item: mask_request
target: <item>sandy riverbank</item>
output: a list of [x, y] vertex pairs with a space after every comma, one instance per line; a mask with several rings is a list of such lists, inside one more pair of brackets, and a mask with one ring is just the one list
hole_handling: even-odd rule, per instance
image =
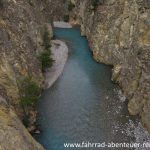
[[55, 81], [56, 81], [63, 71], [65, 65], [68, 57], [68, 48], [65, 42], [58, 40], [52, 40], [51, 43], [52, 47], [51, 48], [53, 54], [53, 58], [55, 61], [52, 67], [48, 69], [47, 70], [45, 73], [45, 88], [48, 88], [52, 86]]

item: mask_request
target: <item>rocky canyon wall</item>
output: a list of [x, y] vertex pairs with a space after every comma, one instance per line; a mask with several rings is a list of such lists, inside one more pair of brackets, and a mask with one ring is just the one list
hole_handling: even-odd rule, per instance
[[98, 1], [90, 0], [74, 0], [75, 7], [70, 14], [71, 21], [77, 23], [81, 24], [82, 34], [87, 36], [88, 40], [89, 40], [91, 49], [93, 50], [93, 54], [96, 61], [106, 63], [114, 66], [113, 72], [112, 79], [119, 83], [122, 88], [124, 93], [129, 101], [128, 105], [128, 109], [131, 115], [135, 115], [139, 114], [144, 126], [148, 128], [150, 133], [150, 1], [148, 0], [96, 0]]
[[22, 90], [26, 90], [23, 85], [30, 84], [30, 81], [35, 88], [35, 84], [40, 90], [43, 86], [43, 82], [44, 80], [41, 67], [41, 63], [38, 58], [39, 54], [44, 51], [43, 44], [43, 35], [46, 28], [50, 38], [53, 36], [52, 29], [50, 22], [54, 19], [61, 19], [65, 10], [65, 5], [64, 0], [54, 1], [48, 0], [44, 1], [40, 0], [0, 0], [0, 150], [43, 150], [42, 146], [39, 145], [31, 136], [23, 125], [19, 118], [24, 117], [25, 109], [24, 111], [21, 102]]
[[[50, 0], [0, 0], [0, 150], [43, 150], [43, 147], [38, 144], [31, 136], [21, 122], [20, 119], [24, 114], [20, 101], [21, 94], [20, 89], [23, 89], [21, 82], [26, 78], [30, 79], [25, 81], [33, 81], [40, 88], [42, 88], [44, 80], [41, 69], [41, 64], [39, 61], [38, 56], [43, 50], [43, 35], [45, 28], [47, 28], [50, 36], [52, 37], [52, 28], [49, 23], [54, 19], [57, 20], [62, 20], [67, 13], [67, 9], [70, 16], [70, 21], [81, 24], [82, 34], [87, 36], [90, 46], [93, 51], [93, 55], [96, 61], [106, 63], [114, 66], [112, 79], [119, 83], [123, 90], [129, 101], [128, 106], [129, 112], [133, 115], [140, 114], [143, 123], [148, 129], [150, 131], [150, 55], [150, 0], [96, 0]], [[66, 2], [71, 5], [67, 8]]]

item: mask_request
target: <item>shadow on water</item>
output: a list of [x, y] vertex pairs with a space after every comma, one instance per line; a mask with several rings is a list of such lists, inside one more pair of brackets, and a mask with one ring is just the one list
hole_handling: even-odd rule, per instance
[[[39, 102], [37, 108], [39, 112], [38, 122], [42, 131], [42, 133], [35, 138], [48, 150], [65, 150], [63, 143], [70, 142], [79, 142], [86, 141], [98, 143], [105, 142], [131, 142], [132, 138], [123, 132], [123, 128], [126, 128], [126, 123], [128, 122], [129, 118], [125, 104], [119, 100], [118, 93], [118, 86], [111, 81], [111, 67], [103, 64], [98, 63], [93, 60], [91, 51], [88, 45], [88, 42], [86, 38], [80, 36], [80, 28], [64, 29], [60, 29], [56, 28], [54, 33], [56, 38], [64, 40], [68, 44], [69, 50], [69, 57], [67, 62], [63, 73], [52, 87], [43, 92]], [[121, 123], [121, 126], [116, 126]], [[87, 148], [81, 148], [83, 150]], [[106, 147], [101, 149], [107, 149]]]

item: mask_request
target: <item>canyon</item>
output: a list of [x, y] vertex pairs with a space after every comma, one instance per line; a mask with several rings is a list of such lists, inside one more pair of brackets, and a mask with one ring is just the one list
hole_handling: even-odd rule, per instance
[[[22, 119], [26, 112], [31, 118], [34, 116], [33, 109], [34, 108], [28, 107], [25, 111], [20, 103], [22, 95], [21, 90], [23, 86], [21, 83], [27, 80], [30, 83], [35, 83], [41, 90], [44, 86], [44, 78], [41, 67], [41, 63], [38, 58], [39, 54], [44, 51], [43, 45], [43, 35], [46, 29], [51, 39], [53, 37], [52, 20], [63, 20], [64, 16], [68, 16], [70, 23], [82, 25], [81, 26], [82, 35], [86, 36], [87, 38], [95, 60], [113, 66], [112, 75], [112, 79], [120, 85], [128, 101], [128, 109], [131, 115], [139, 115], [143, 124], [148, 130], [150, 133], [150, 51], [150, 1], [146, 0], [100, 0], [93, 4], [92, 0], [70, 0], [66, 1], [62, 0], [57, 0], [53, 1], [49, 0], [43, 1], [37, 0], [0, 0], [0, 150], [43, 150], [44, 148], [34, 140], [22, 123]], [[68, 9], [68, 8], [71, 3], [72, 8]]]
[[128, 109], [131, 115], [140, 115], [142, 121], [144, 126], [150, 131], [150, 68], [150, 5], [150, 1], [146, 0], [137, 0], [133, 1], [127, 0], [107, 0], [97, 1], [97, 5], [92, 5], [91, 1], [85, 0], [81, 1], [79, 0], [74, 1], [76, 6], [70, 16], [73, 22], [81, 24], [82, 35], [86, 35], [90, 43], [90, 46], [93, 52], [93, 55], [96, 61], [111, 65], [114, 67], [112, 73], [112, 80], [118, 83], [122, 89], [124, 94], [127, 98], [129, 102], [128, 105]]

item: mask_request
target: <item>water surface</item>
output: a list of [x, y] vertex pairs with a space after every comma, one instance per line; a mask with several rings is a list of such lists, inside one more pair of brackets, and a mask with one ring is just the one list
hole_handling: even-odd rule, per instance
[[91, 51], [88, 45], [88, 41], [85, 37], [81, 37], [79, 28], [65, 29], [61, 29], [55, 28], [55, 37], [66, 41], [69, 47], [69, 57], [67, 62], [63, 73], [54, 85], [49, 89], [44, 92], [41, 97], [38, 105], [39, 117], [38, 122], [42, 131], [42, 132], [36, 139], [48, 150], [65, 150], [63, 144], [67, 142], [78, 142], [87, 141], [96, 143], [101, 142], [126, 142], [132, 140], [121, 130], [115, 128], [116, 124], [125, 124], [128, 120], [126, 107], [124, 106], [120, 108], [118, 96], [114, 90], [117, 89], [117, 85], [113, 84], [111, 80], [111, 67], [98, 63], [93, 60]]

